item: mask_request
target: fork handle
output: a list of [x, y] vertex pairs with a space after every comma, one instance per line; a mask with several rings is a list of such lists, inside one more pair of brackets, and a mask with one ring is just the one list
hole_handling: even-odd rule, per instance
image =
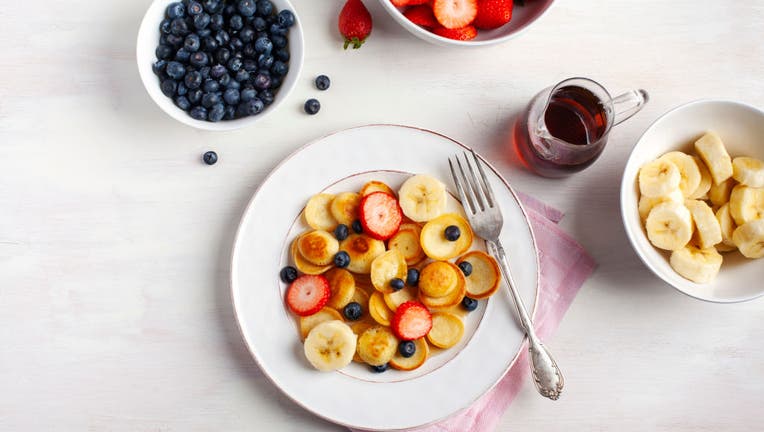
[[509, 267], [505, 252], [499, 240], [487, 242], [489, 249], [499, 262], [499, 267], [508, 287], [523, 328], [528, 337], [529, 347], [530, 365], [534, 382], [539, 393], [548, 398], [554, 400], [558, 399], [564, 385], [564, 378], [554, 359], [535, 333], [534, 327], [530, 317], [517, 289]]

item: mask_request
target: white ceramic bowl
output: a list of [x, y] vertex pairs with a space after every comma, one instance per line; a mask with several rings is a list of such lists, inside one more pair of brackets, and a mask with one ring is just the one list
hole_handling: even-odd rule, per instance
[[288, 0], [271, 0], [277, 10], [289, 9], [295, 14], [295, 23], [289, 32], [289, 47], [290, 53], [289, 70], [281, 86], [276, 93], [274, 101], [271, 105], [266, 107], [260, 114], [238, 119], [215, 122], [202, 121], [194, 119], [187, 113], [176, 106], [173, 101], [162, 93], [159, 80], [152, 70], [152, 65], [156, 60], [155, 51], [159, 41], [159, 26], [164, 17], [166, 7], [171, 3], [178, 0], [154, 0], [148, 9], [143, 19], [138, 33], [136, 54], [139, 73], [145, 88], [153, 100], [162, 110], [175, 119], [190, 126], [203, 130], [218, 131], [238, 129], [253, 124], [262, 119], [275, 110], [287, 97], [297, 82], [303, 65], [304, 49], [303, 33], [300, 21], [295, 9]]
[[383, 7], [398, 23], [414, 35], [428, 42], [444, 46], [475, 47], [491, 45], [501, 43], [513, 38], [523, 33], [549, 10], [555, 0], [526, 0], [525, 6], [514, 5], [511, 21], [500, 28], [489, 30], [478, 30], [478, 35], [475, 39], [468, 41], [460, 41], [442, 37], [409, 21], [397, 7], [392, 4], [390, 0], [380, 0]]
[[749, 105], [737, 102], [716, 100], [700, 100], [680, 106], [663, 115], [650, 126], [634, 147], [626, 165], [621, 186], [621, 206], [623, 223], [631, 244], [641, 259], [656, 275], [680, 291], [694, 298], [714, 302], [726, 303], [746, 301], [764, 295], [764, 260], [745, 259], [738, 251], [723, 254], [724, 260], [720, 273], [715, 280], [707, 284], [697, 284], [685, 279], [674, 271], [669, 264], [669, 254], [652, 246], [648, 239], [638, 213], [638, 191], [637, 180], [639, 168], [645, 163], [669, 151], [678, 150], [689, 152], [693, 151], [693, 142], [710, 129], [719, 134], [732, 157], [745, 155], [764, 159], [764, 111]]

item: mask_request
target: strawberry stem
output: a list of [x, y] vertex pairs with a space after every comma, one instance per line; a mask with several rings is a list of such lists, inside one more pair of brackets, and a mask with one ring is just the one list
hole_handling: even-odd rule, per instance
[[365, 41], [365, 39], [359, 39], [358, 37], [355, 37], [351, 38], [345, 38], [344, 47], [342, 48], [346, 50], [351, 43], [353, 44], [353, 49], [357, 49], [361, 47]]

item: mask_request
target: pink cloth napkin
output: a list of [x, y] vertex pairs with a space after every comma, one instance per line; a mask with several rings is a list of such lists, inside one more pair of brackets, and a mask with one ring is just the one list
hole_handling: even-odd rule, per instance
[[[528, 215], [537, 243], [541, 271], [539, 301], [534, 321], [539, 338], [545, 339], [555, 330], [584, 281], [589, 277], [596, 267], [596, 263], [577, 242], [556, 225], [564, 217], [562, 212], [528, 195], [519, 194]], [[524, 346], [521, 355], [497, 386], [483, 396], [470, 407], [436, 424], [410, 430], [414, 432], [483, 432], [492, 431], [507, 408], [524, 385], [530, 385], [527, 346]]]

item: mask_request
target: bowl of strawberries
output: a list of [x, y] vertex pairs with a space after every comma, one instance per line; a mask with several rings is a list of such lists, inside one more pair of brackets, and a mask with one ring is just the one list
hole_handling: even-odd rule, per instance
[[549, 10], [555, 0], [380, 0], [384, 9], [399, 23], [415, 36], [432, 43], [447, 46], [480, 46], [497, 44], [517, 36], [526, 30]]

